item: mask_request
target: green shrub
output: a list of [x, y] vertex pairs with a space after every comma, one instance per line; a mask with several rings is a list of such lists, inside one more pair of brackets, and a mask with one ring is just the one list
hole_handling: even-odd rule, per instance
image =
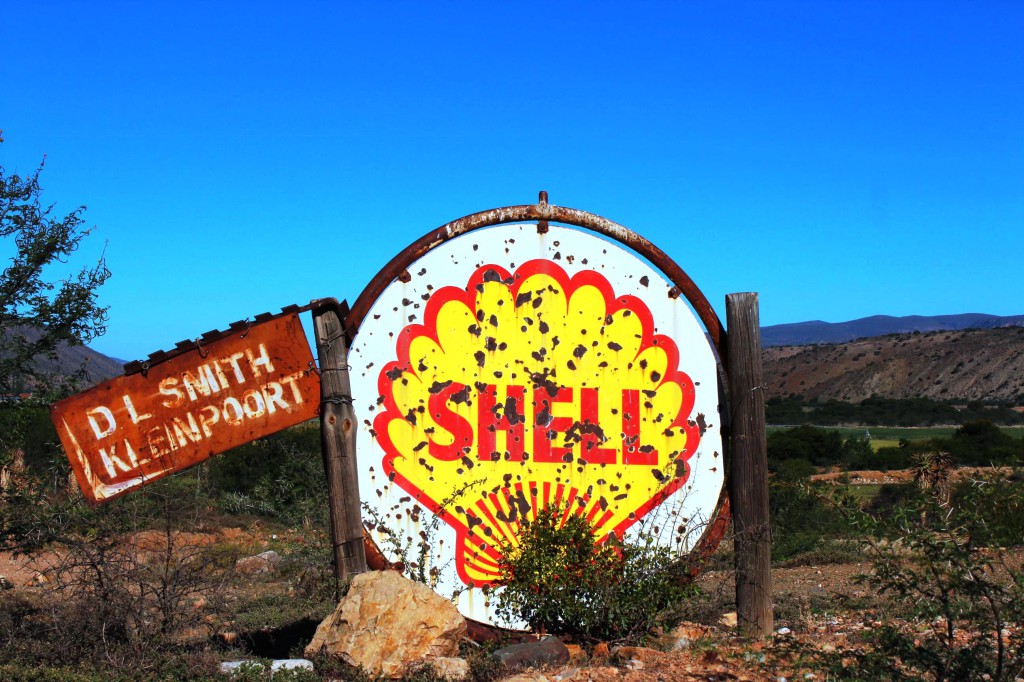
[[817, 473], [817, 468], [808, 461], [796, 459], [781, 460], [772, 466], [772, 470], [775, 475], [777, 481], [794, 482], [806, 481], [813, 475]]
[[524, 523], [516, 546], [505, 546], [501, 570], [504, 587], [495, 593], [497, 615], [507, 621], [526, 621], [532, 628], [588, 640], [641, 640], [669, 609], [694, 593], [694, 588], [686, 584], [682, 567], [675, 562], [669, 552], [648, 536], [638, 543], [598, 542], [586, 518], [571, 514], [566, 518], [563, 509], [553, 506], [540, 511], [535, 521]]
[[809, 563], [842, 562], [857, 558], [857, 532], [842, 509], [826, 496], [826, 492], [832, 492], [832, 498], [841, 498], [843, 505], [854, 506], [854, 502], [850, 497], [836, 494], [831, 486], [783, 481], [771, 481], [769, 487], [769, 509], [772, 532], [772, 562], [799, 565]]
[[[1005, 553], [990, 546], [998, 536], [999, 516], [1014, 510], [1019, 519], [1024, 490], [1017, 482], [994, 476], [961, 487], [952, 502], [945, 502], [940, 495], [920, 494], [907, 495], [878, 515], [855, 511], [850, 517], [861, 533], [863, 548], [871, 560], [871, 573], [864, 580], [890, 599], [889, 614], [908, 621], [907, 626], [892, 622], [866, 632], [862, 646], [827, 654], [813, 649], [800, 652], [814, 665], [826, 670], [829, 680], [987, 680], [1003, 682], [1024, 677], [1024, 645], [1019, 628], [1024, 619], [1024, 573], [1007, 562]], [[855, 665], [843, 664], [852, 658]]]
[[[876, 470], [885, 471], [905, 469], [909, 467], [912, 454], [915, 450], [903, 447], [883, 447], [875, 451], [862, 451], [855, 454], [845, 462], [846, 469], [854, 471], [865, 470]], [[922, 443], [931, 443], [924, 440]]]
[[770, 433], [767, 437], [768, 460], [771, 469], [784, 460], [801, 460], [817, 466], [827, 466], [838, 463], [842, 459], [843, 442], [839, 432], [804, 425], [798, 427]]

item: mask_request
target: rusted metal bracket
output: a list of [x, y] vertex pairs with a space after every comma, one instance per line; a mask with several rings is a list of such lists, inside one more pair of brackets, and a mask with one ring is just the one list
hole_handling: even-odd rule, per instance
[[621, 225], [597, 215], [576, 209], [548, 204], [547, 192], [541, 191], [537, 204], [511, 206], [475, 213], [445, 224], [418, 239], [395, 256], [370, 282], [356, 300], [345, 322], [346, 333], [350, 339], [354, 338], [363, 319], [373, 304], [390, 283], [397, 279], [406, 283], [412, 276], [407, 270], [408, 265], [441, 243], [480, 228], [509, 223], [537, 221], [538, 232], [544, 233], [551, 222], [581, 227], [609, 237], [643, 256], [663, 273], [689, 302], [703, 324], [720, 357], [724, 357], [722, 347], [725, 337], [725, 328], [709, 302], [687, 274], [667, 254], [643, 237]]

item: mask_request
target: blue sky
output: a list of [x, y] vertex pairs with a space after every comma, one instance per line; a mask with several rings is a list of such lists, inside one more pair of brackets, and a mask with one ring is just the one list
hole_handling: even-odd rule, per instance
[[354, 300], [376, 271], [409, 242], [446, 221], [490, 207], [535, 202], [538, 190], [549, 190], [553, 203], [587, 210], [624, 224], [664, 249], [687, 271], [724, 318], [724, 295], [734, 291], [760, 291], [762, 324], [847, 320], [874, 314], [1023, 313], [1024, 241], [1024, 2], [819, 2], [572, 3], [60, 2], [7, 3], [3, 11], [0, 163], [9, 171], [30, 172], [45, 154], [44, 197], [66, 211], [84, 203], [94, 232], [78, 254], [84, 263], [104, 249], [113, 275], [100, 297], [110, 308], [109, 333], [92, 346], [127, 361], [257, 313], [325, 296]]

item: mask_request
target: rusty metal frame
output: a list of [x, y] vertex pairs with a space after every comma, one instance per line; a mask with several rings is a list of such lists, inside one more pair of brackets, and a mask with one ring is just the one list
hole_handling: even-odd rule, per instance
[[[714, 518], [689, 556], [699, 564], [712, 555], [727, 532], [731, 515], [728, 494], [728, 478], [730, 474], [728, 435], [729, 396], [723, 366], [726, 356], [727, 335], [724, 326], [705, 296], [682, 268], [667, 254], [648, 240], [622, 225], [597, 215], [577, 209], [548, 204], [548, 192], [540, 191], [537, 204], [509, 206], [471, 214], [447, 223], [424, 235], [398, 253], [373, 277], [355, 301], [345, 319], [346, 334], [353, 340], [370, 309], [387, 287], [395, 280], [407, 282], [412, 278], [407, 267], [434, 248], [449, 240], [479, 229], [502, 224], [537, 221], [537, 233], [546, 233], [551, 222], [584, 228], [612, 239], [645, 258], [674, 284], [668, 295], [672, 297], [684, 296], [702, 323], [717, 353], [719, 365], [719, 383], [722, 388], [722, 403], [726, 407], [719, 416], [723, 424], [723, 453], [725, 480]], [[699, 569], [694, 567], [691, 572], [694, 576]]]
[[663, 251], [643, 237], [623, 226], [600, 216], [576, 209], [548, 204], [547, 192], [541, 191], [538, 204], [511, 206], [475, 213], [445, 224], [415, 241], [392, 259], [370, 282], [353, 304], [346, 325], [347, 331], [353, 339], [369, 309], [384, 290], [396, 279], [406, 279], [410, 277], [406, 269], [409, 264], [442, 243], [477, 229], [508, 223], [538, 221], [538, 232], [546, 232], [548, 222], [555, 222], [584, 228], [611, 238], [644, 257], [665, 274], [675, 286], [668, 295], [675, 297], [682, 294], [697, 313], [720, 357], [725, 336], [724, 326], [703, 294], [688, 275]]

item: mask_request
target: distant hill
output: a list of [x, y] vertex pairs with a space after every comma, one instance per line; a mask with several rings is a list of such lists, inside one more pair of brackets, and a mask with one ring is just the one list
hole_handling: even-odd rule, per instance
[[38, 361], [38, 365], [50, 374], [70, 375], [80, 370], [84, 371], [84, 386], [91, 386], [106, 380], [123, 374], [123, 362], [100, 353], [85, 346], [70, 347], [65, 345], [58, 349], [58, 357], [56, 361], [46, 359]]
[[898, 317], [879, 315], [838, 323], [815, 321], [761, 327], [762, 343], [764, 347], [821, 343], [839, 343], [851, 341], [855, 339], [905, 333], [973, 329], [986, 329], [1024, 326], [1024, 315], [1003, 316], [969, 313], [968, 314], [935, 316], [910, 316]]
[[[1024, 316], [999, 316], [980, 314], [937, 316], [874, 316], [841, 323], [816, 321], [762, 327], [762, 334], [765, 383], [768, 397], [795, 394], [814, 399], [859, 401], [874, 395], [897, 398], [923, 397], [958, 400], [991, 399], [1012, 400], [1024, 392]], [[41, 361], [41, 367], [48, 372], [71, 374], [84, 366], [88, 386], [122, 374], [123, 363], [86, 347], [61, 347], [57, 362]]]
[[1024, 326], [987, 329], [953, 330], [881, 336], [844, 343], [769, 347], [762, 352], [766, 397], [786, 397], [793, 393], [810, 399], [858, 402], [874, 395], [889, 398], [924, 397], [941, 400], [1020, 400], [1024, 393]]
[[[123, 375], [123, 363], [85, 346], [71, 346], [62, 343], [58, 348], [56, 358], [41, 357], [35, 360], [35, 369], [39, 374], [57, 376], [72, 376], [80, 373], [83, 383], [82, 388], [94, 385], [110, 378]], [[38, 331], [25, 327], [19, 331], [31, 341], [38, 338]]]

